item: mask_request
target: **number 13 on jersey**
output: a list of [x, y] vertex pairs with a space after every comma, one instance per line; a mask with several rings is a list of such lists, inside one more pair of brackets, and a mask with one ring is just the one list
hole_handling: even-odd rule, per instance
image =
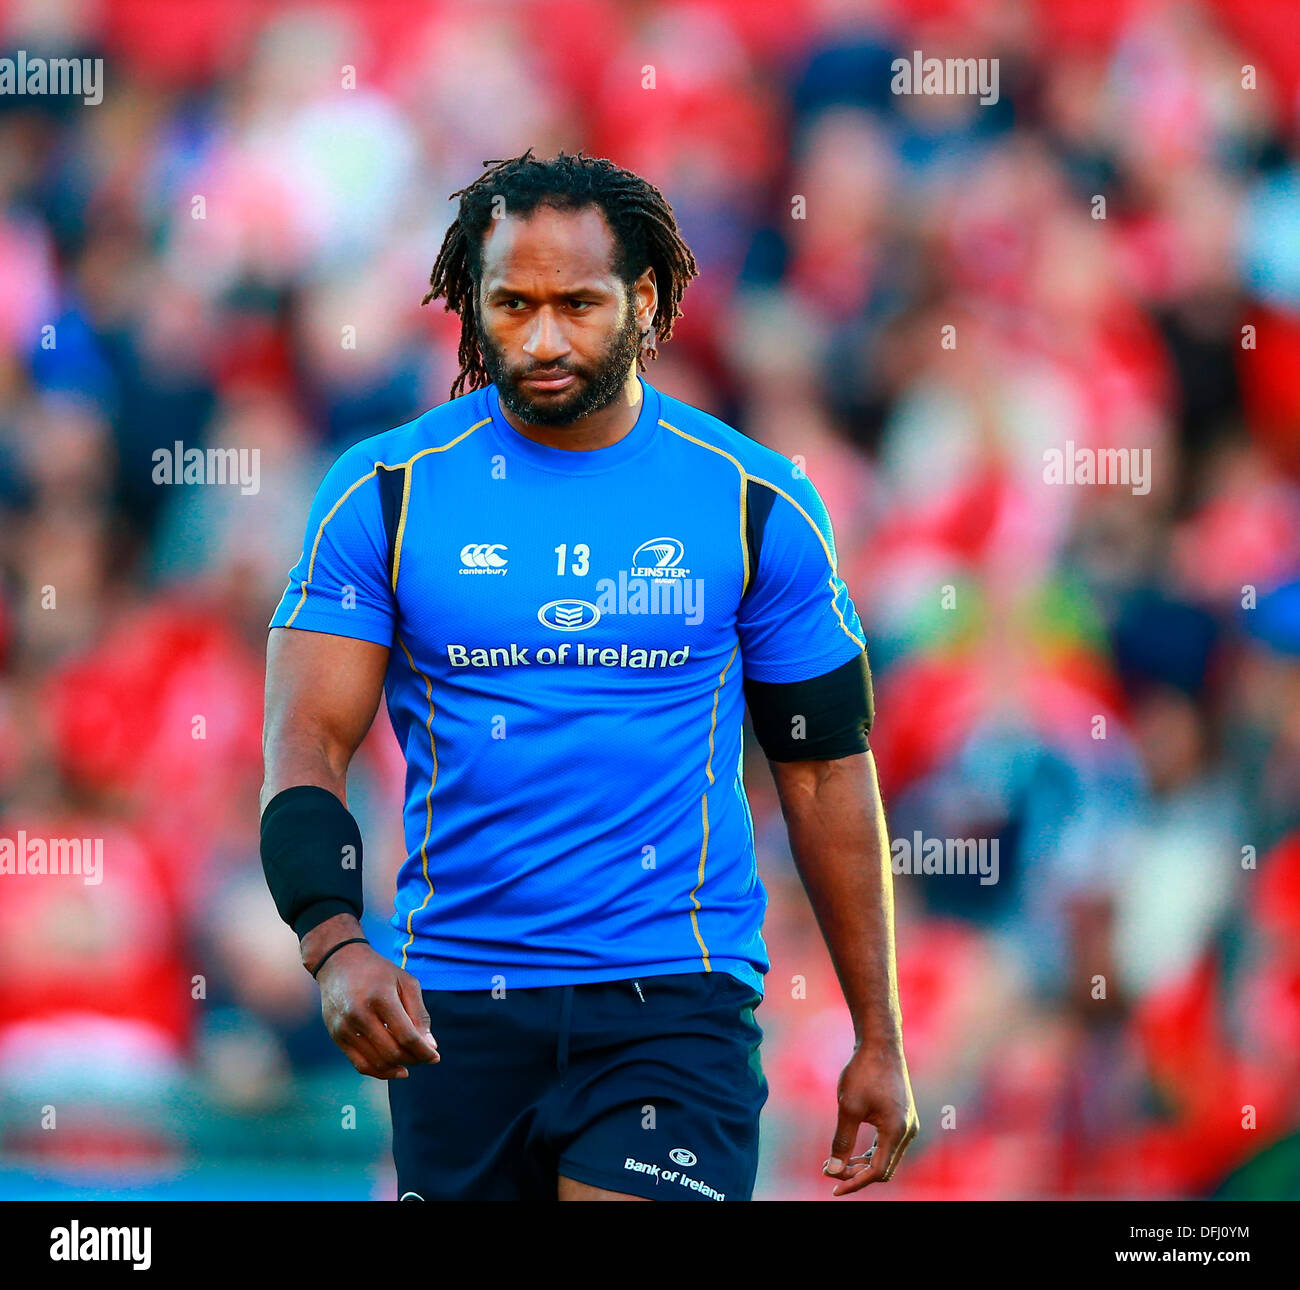
[[[589, 570], [589, 562], [590, 550], [587, 544], [580, 543], [573, 546], [574, 560], [569, 571], [578, 576], [586, 575]], [[568, 548], [566, 543], [553, 548], [557, 556], [557, 575], [562, 575], [566, 572], [565, 565]]]

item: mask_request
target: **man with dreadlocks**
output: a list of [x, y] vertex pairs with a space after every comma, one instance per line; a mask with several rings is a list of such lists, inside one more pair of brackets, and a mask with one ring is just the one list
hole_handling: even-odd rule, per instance
[[[460, 369], [447, 403], [343, 452], [322, 483], [269, 637], [261, 852], [269, 887], [320, 989], [326, 1027], [359, 1072], [388, 1081], [398, 1188], [403, 1199], [750, 1199], [756, 1176], [759, 1115], [768, 1095], [754, 1014], [769, 964], [760, 929], [766, 906], [742, 776], [745, 704], [774, 776], [794, 855], [845, 996], [856, 1039], [838, 1083], [838, 1120], [824, 1170], [838, 1196], [891, 1177], [918, 1124], [902, 1048], [887, 835], [868, 738], [873, 708], [862, 627], [836, 565], [830, 521], [814, 487], [790, 461], [648, 383], [640, 373], [671, 332], [696, 264], [661, 193], [638, 175], [582, 153], [541, 160], [528, 153], [494, 165], [464, 191], [432, 272], [429, 295], [461, 318]], [[404, 861], [382, 953], [362, 931], [361, 833], [345, 802], [346, 770], [383, 696], [407, 763]], [[875, 1147], [853, 1155], [863, 1123], [875, 1126]]]

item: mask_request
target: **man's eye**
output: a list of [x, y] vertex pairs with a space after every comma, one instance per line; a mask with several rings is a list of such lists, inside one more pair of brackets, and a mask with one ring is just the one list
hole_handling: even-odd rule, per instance
[[586, 300], [571, 300], [569, 303], [571, 308], [581, 311], [593, 307], [593, 302]]
[[524, 302], [517, 298], [511, 298], [504, 301], [503, 302], [504, 307], [511, 311], [517, 311], [513, 307], [517, 305], [521, 307], [523, 306]]

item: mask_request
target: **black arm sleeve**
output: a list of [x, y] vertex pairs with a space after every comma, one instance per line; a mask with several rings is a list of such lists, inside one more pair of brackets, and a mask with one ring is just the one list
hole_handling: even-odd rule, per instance
[[865, 651], [843, 665], [819, 677], [799, 682], [771, 683], [745, 679], [744, 690], [755, 734], [768, 759], [775, 762], [837, 759], [869, 750], [868, 736], [874, 717], [874, 702], [869, 668]]
[[305, 785], [287, 788], [271, 799], [262, 815], [260, 847], [265, 877], [279, 913], [300, 939], [312, 928], [339, 913], [353, 913], [359, 920], [363, 910], [362, 854], [360, 829], [352, 815], [332, 793], [322, 787]]

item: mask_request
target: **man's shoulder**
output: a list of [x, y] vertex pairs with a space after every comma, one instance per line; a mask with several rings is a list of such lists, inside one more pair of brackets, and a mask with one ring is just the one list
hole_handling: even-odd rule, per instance
[[466, 440], [490, 420], [483, 388], [431, 408], [405, 423], [360, 439], [341, 452], [335, 459], [334, 470], [342, 472], [355, 468], [364, 473], [377, 467], [400, 468], [426, 454], [447, 450]]
[[799, 478], [801, 473], [796, 463], [710, 413], [660, 392], [660, 421], [668, 430], [703, 449], [731, 458], [739, 470], [752, 479], [788, 487], [785, 481]]

